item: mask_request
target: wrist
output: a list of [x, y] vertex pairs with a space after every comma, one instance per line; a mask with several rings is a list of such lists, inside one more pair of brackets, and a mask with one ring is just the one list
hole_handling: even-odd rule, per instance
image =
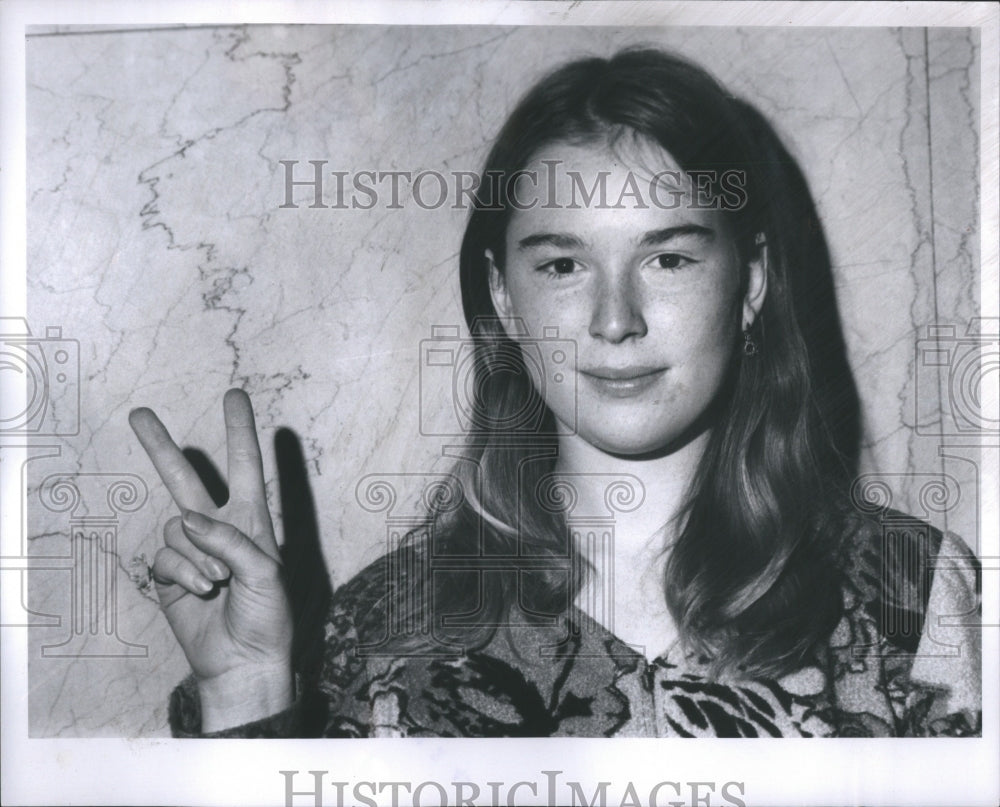
[[259, 720], [288, 709], [294, 702], [294, 677], [289, 662], [236, 668], [216, 676], [198, 681], [198, 690], [201, 709], [202, 733], [212, 733]]

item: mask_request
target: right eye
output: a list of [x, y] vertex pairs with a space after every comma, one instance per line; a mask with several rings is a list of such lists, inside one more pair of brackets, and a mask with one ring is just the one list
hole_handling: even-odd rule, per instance
[[568, 258], [557, 258], [538, 267], [538, 271], [543, 272], [552, 276], [564, 276], [569, 275], [575, 272], [578, 265], [575, 260]]

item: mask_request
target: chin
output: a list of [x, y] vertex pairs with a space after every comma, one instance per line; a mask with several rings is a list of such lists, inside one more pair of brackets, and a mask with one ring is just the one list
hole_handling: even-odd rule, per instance
[[611, 455], [633, 458], [651, 457], [667, 454], [686, 441], [685, 432], [651, 435], [647, 432], [640, 434], [616, 433], [599, 433], [580, 430], [578, 435], [595, 447]]
[[662, 419], [663, 412], [657, 412], [662, 418], [646, 417], [615, 418], [612, 412], [603, 420], [586, 418], [577, 424], [577, 435], [592, 446], [608, 454], [624, 458], [639, 459], [650, 459], [668, 455], [682, 448], [711, 429], [714, 418], [711, 409], [700, 412], [685, 412], [681, 417], [677, 411], [667, 420]]

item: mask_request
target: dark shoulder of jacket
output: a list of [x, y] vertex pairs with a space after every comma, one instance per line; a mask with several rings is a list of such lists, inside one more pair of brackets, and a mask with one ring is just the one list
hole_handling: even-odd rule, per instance
[[331, 599], [326, 625], [327, 643], [336, 638], [351, 639], [361, 646], [382, 643], [390, 629], [389, 620], [406, 617], [399, 610], [413, 601], [413, 595], [421, 589], [421, 582], [426, 583], [429, 574], [426, 544], [418, 532], [410, 535], [398, 546], [377, 558], [336, 589]]
[[[940, 531], [922, 519], [891, 508], [886, 508], [874, 513], [854, 513], [850, 521], [853, 534], [845, 543], [844, 570], [862, 601], [861, 605], [877, 626], [879, 634], [900, 651], [915, 654], [923, 633], [926, 614], [936, 568], [941, 564], [940, 555], [943, 537]], [[978, 563], [971, 553], [962, 561], [978, 568]]]
[[295, 644], [294, 653], [296, 670], [299, 675], [302, 720], [301, 737], [331, 736], [330, 715], [342, 698], [349, 696], [367, 677], [364, 646], [377, 644], [385, 634], [389, 610], [388, 599], [393, 590], [390, 576], [404, 564], [407, 551], [396, 550], [378, 558], [339, 586], [320, 603], [314, 598], [296, 614]]
[[[357, 656], [415, 652], [421, 657], [444, 655], [453, 656], [482, 645], [482, 637], [477, 633], [455, 628], [445, 637], [432, 627], [432, 616], [427, 605], [435, 599], [431, 588], [456, 583], [457, 577], [477, 572], [459, 563], [445, 564], [439, 569], [431, 568], [442, 551], [440, 546], [431, 547], [427, 532], [415, 530], [404, 538], [399, 545], [378, 558], [336, 589], [329, 607], [326, 628], [327, 656], [332, 646], [358, 648]], [[469, 556], [462, 554], [460, 561], [470, 561]]]

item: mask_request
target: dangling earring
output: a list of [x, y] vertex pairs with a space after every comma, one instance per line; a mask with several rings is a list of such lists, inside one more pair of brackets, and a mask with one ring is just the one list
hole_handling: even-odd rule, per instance
[[759, 347], [757, 343], [751, 335], [752, 323], [751, 325], [747, 325], [743, 331], [743, 337], [744, 341], [743, 346], [743, 351], [746, 356], [753, 356], [759, 353]]

